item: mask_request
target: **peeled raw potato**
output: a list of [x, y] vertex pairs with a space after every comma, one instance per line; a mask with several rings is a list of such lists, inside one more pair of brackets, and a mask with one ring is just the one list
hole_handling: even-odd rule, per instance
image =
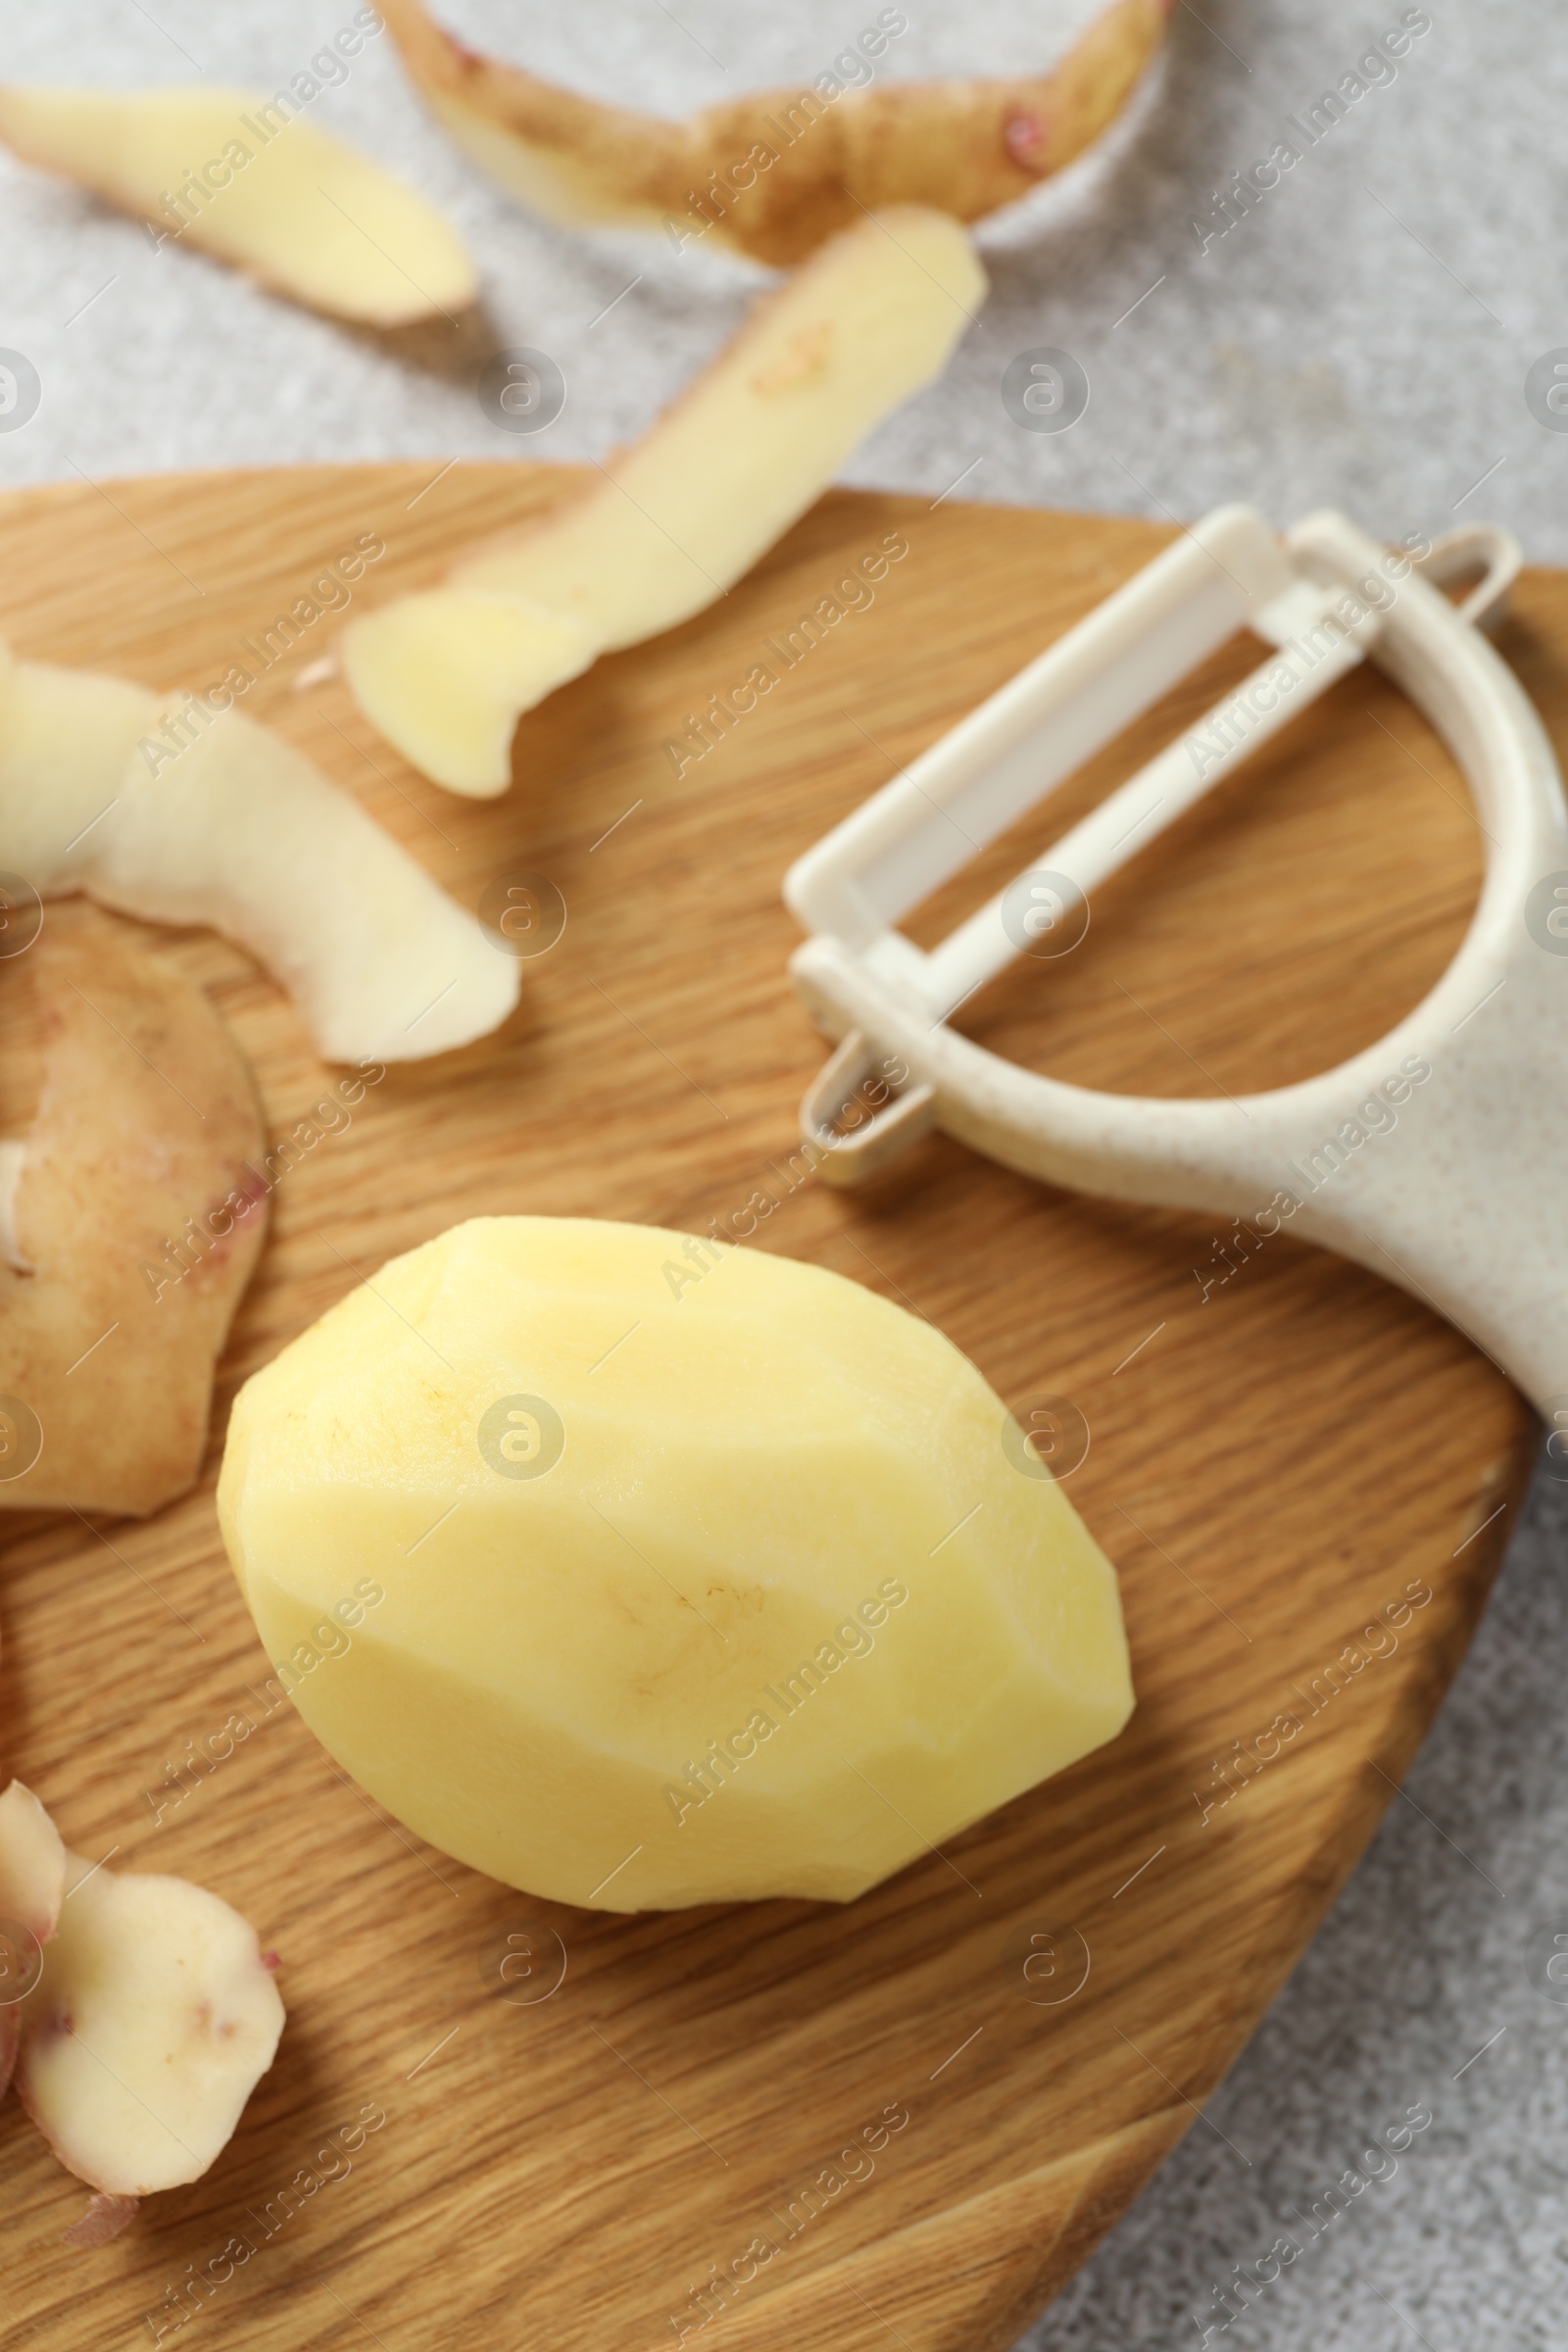
[[283, 2005], [252, 1926], [219, 1897], [181, 1879], [115, 1874], [71, 1856], [72, 1879], [39, 1984], [27, 1999], [16, 2083], [24, 2106], [68, 2169], [110, 2197], [135, 2197], [199, 2179], [229, 2139], [259, 2076], [270, 2065], [284, 2022]]
[[616, 1911], [779, 1895], [847, 1900], [1117, 1733], [1133, 1703], [1115, 1575], [1057, 1485], [1015, 1466], [1022, 1436], [974, 1367], [934, 1328], [818, 1267], [639, 1226], [520, 1216], [470, 1221], [381, 1269], [247, 1384], [234, 1406], [218, 1501], [225, 1542], [260, 1632], [304, 1715], [334, 1756], [415, 1832], [467, 1863], [541, 1896]]
[[616, 456], [588, 490], [517, 532], [468, 551], [444, 587], [353, 620], [340, 639], [345, 678], [366, 715], [414, 765], [448, 788], [480, 798], [501, 793], [510, 781], [509, 745], [516, 717], [598, 657], [677, 626], [726, 592], [823, 492], [857, 444], [884, 416], [941, 371], [988, 285], [966, 233], [944, 214], [900, 206], [846, 229], [753, 313], [736, 337], [636, 445]]
[[60, 172], [160, 228], [161, 241], [187, 241], [250, 271], [261, 281], [319, 310], [381, 327], [466, 308], [478, 293], [474, 267], [453, 229], [421, 196], [309, 122], [300, 120], [300, 99], [285, 90], [274, 97], [231, 89], [175, 88], [136, 92], [0, 86], [0, 136], [25, 161]]

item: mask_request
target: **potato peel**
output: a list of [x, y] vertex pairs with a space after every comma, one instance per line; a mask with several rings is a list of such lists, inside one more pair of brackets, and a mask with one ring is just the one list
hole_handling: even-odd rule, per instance
[[421, 1059], [484, 1036], [509, 1015], [519, 996], [518, 967], [382, 827], [278, 733], [192, 695], [171, 701], [122, 680], [15, 659], [0, 641], [0, 867], [25, 877], [42, 898], [82, 890], [107, 906], [151, 921], [215, 925], [254, 954], [295, 998], [323, 1058], [345, 1061]]
[[383, 329], [464, 310], [477, 298], [475, 268], [453, 230], [420, 195], [312, 123], [298, 120], [299, 99], [223, 89], [182, 88], [133, 92], [0, 86], [0, 135], [23, 161], [63, 174], [157, 228], [157, 243], [188, 242], [242, 270], [269, 287], [323, 312]]
[[753, 312], [732, 341], [636, 444], [612, 459], [590, 488], [511, 536], [474, 547], [457, 563], [445, 587], [372, 611], [348, 625], [339, 644], [346, 680], [365, 713], [413, 764], [447, 788], [479, 798], [503, 792], [511, 778], [509, 744], [516, 718], [599, 653], [634, 644], [688, 619], [729, 589], [822, 493], [856, 445], [893, 409], [940, 373], [988, 286], [966, 232], [942, 212], [903, 206], [856, 221]]
[[136, 2196], [112, 2195], [99, 2192], [91, 2198], [82, 2216], [60, 2234], [60, 2242], [76, 2250], [94, 2250], [113, 2241], [128, 2225], [138, 2212], [140, 2200]]
[[[42, 933], [27, 955], [39, 1000], [42, 1080], [36, 1118], [23, 1145], [10, 1240], [26, 1272], [0, 1264], [0, 1410], [6, 1435], [0, 1509], [54, 1507], [146, 1514], [186, 1490], [198, 1475], [205, 1446], [215, 1363], [263, 1241], [266, 1188], [251, 1168], [265, 1150], [265, 1129], [248, 1067], [202, 990], [152, 958], [125, 928], [83, 906], [48, 909]], [[199, 1218], [208, 1238], [191, 1239]]]
[[[117, 1874], [60, 1848], [67, 1885], [41, 1954], [41, 1972], [21, 2005], [22, 2034], [15, 2081], [23, 2105], [65, 2167], [98, 2192], [61, 2241], [81, 2249], [108, 2243], [133, 2217], [140, 2196], [200, 2179], [227, 2143], [256, 2082], [271, 2063], [285, 2019], [273, 1970], [249, 1923], [212, 1892], [172, 1877]], [[19, 1842], [20, 1806], [8, 1819], [0, 1810], [0, 1881]], [[18, 1795], [42, 1814], [35, 1798], [14, 1782], [0, 1809]]]
[[417, 87], [455, 140], [521, 201], [558, 221], [667, 227], [678, 245], [702, 233], [773, 267], [791, 267], [868, 210], [920, 203], [969, 222], [1020, 198], [1082, 153], [1119, 114], [1163, 42], [1172, 0], [1116, 0], [1055, 68], [1040, 75], [876, 83], [833, 95], [808, 88], [770, 89], [712, 106], [680, 123], [599, 103], [466, 46], [437, 24], [419, 0], [383, 0], [382, 13]]
[[65, 1890], [67, 1860], [64, 1844], [42, 1802], [22, 1782], [14, 1780], [0, 1797], [0, 1948], [6, 1973], [0, 1977], [0, 2099], [10, 2085], [21, 2037], [22, 2002], [43, 1947], [54, 1934]]

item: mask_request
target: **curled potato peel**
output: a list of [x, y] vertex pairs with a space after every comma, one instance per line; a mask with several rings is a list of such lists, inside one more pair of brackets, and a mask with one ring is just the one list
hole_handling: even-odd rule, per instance
[[0, 2096], [14, 2075], [21, 2101], [64, 2165], [98, 2192], [63, 2240], [80, 2249], [105, 2244], [132, 2218], [141, 2195], [200, 2179], [230, 2138], [254, 2085], [272, 2060], [285, 2019], [271, 1957], [263, 1955], [254, 1928], [217, 1894], [172, 1877], [116, 1874], [68, 1850], [43, 1804], [15, 1780], [0, 1797], [0, 1921], [7, 1956], [23, 1954], [26, 1980], [0, 1984]]
[[352, 620], [339, 643], [346, 680], [365, 713], [413, 764], [448, 788], [476, 798], [498, 795], [511, 779], [510, 746], [517, 717], [602, 654], [639, 642], [683, 622], [727, 592], [826, 489], [851, 452], [886, 415], [939, 374], [988, 288], [968, 234], [944, 213], [906, 205], [858, 219], [754, 311], [729, 344], [635, 445], [612, 458], [588, 489], [511, 536], [469, 549], [444, 585]]
[[420, 195], [310, 122], [301, 120], [298, 94], [193, 88], [135, 91], [0, 86], [0, 135], [24, 161], [65, 175], [151, 224], [157, 244], [182, 242], [204, 249], [274, 289], [320, 311], [383, 329], [459, 312], [476, 300], [474, 267], [452, 228]]
[[[145, 1515], [191, 1486], [203, 1460], [216, 1360], [263, 1242], [266, 1193], [253, 1168], [266, 1149], [262, 1116], [247, 1064], [202, 990], [146, 953], [127, 928], [82, 905], [47, 908], [42, 932], [24, 957], [37, 993], [42, 1072], [33, 1127], [6, 1148], [12, 1185], [6, 1261], [0, 1264], [0, 1510], [59, 1507]], [[196, 1219], [208, 1222], [205, 1244], [189, 1238]]]
[[562, 221], [667, 227], [677, 244], [703, 234], [773, 267], [791, 267], [869, 209], [919, 203], [971, 222], [1020, 198], [1082, 153], [1118, 115], [1163, 42], [1172, 0], [1114, 0], [1058, 66], [1044, 74], [933, 81], [885, 81], [835, 89], [831, 73], [805, 87], [752, 92], [677, 122], [598, 102], [474, 50], [444, 29], [418, 0], [384, 0], [382, 14], [432, 112], [472, 158], [530, 208]]
[[518, 967], [387, 832], [282, 736], [209, 695], [167, 699], [122, 679], [16, 659], [0, 640], [0, 870], [23, 876], [43, 899], [81, 890], [104, 905], [152, 922], [213, 925], [253, 953], [294, 997], [322, 1057], [341, 1061], [419, 1059], [466, 1044], [497, 1027], [518, 1001]]

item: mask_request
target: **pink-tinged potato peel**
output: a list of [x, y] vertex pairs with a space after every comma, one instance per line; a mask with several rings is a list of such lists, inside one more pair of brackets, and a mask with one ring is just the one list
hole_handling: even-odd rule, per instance
[[23, 1955], [17, 1993], [0, 1984], [0, 2096], [14, 2074], [22, 2102], [65, 2166], [98, 2192], [60, 2241], [79, 2250], [107, 2245], [133, 2218], [140, 2195], [200, 2178], [227, 2142], [256, 2082], [271, 2062], [285, 2018], [275, 1984], [276, 1953], [262, 1954], [254, 1929], [216, 1894], [174, 1878], [116, 1875], [68, 1851], [41, 1801], [15, 1780], [0, 1798], [0, 1940]]
[[82, 2216], [60, 2234], [60, 2242], [76, 2250], [93, 2250], [108, 2244], [125, 2229], [138, 2211], [140, 2201], [135, 2197], [97, 2193], [90, 2200]]
[[70, 1884], [39, 1982], [26, 2000], [16, 2082], [24, 2106], [65, 2167], [108, 2199], [131, 2199], [200, 2179], [226, 2144], [257, 2082], [271, 2063], [285, 2019], [282, 2003], [251, 1925], [212, 1892], [172, 1877], [116, 1874], [70, 1855]]

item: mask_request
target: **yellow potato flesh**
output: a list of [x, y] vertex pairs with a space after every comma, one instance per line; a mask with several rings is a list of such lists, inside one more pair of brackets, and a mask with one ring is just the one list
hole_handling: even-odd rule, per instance
[[455, 791], [492, 798], [511, 782], [511, 747], [518, 713], [590, 665], [600, 652], [599, 641], [578, 619], [541, 610], [520, 598], [450, 587], [399, 599], [345, 634], [341, 650], [347, 682], [366, 716], [418, 768]]
[[840, 234], [756, 310], [733, 339], [639, 442], [616, 457], [588, 494], [489, 549], [476, 549], [454, 569], [457, 586], [516, 595], [583, 622], [606, 650], [631, 645], [690, 618], [742, 577], [817, 498], [869, 431], [896, 407], [940, 374], [989, 285], [967, 234], [944, 214], [901, 206]]
[[464, 309], [477, 298], [475, 268], [455, 232], [423, 197], [300, 115], [300, 97], [193, 87], [140, 92], [0, 87], [0, 134], [24, 160], [68, 175], [128, 211], [154, 220], [165, 235], [207, 250], [317, 309], [375, 325], [392, 326]]
[[476, 547], [458, 564], [448, 585], [351, 620], [340, 641], [346, 678], [363, 710], [410, 761], [447, 788], [481, 798], [503, 792], [511, 781], [510, 737], [517, 717], [600, 653], [632, 645], [684, 622], [729, 590], [823, 492], [855, 446], [888, 413], [939, 374], [988, 284], [966, 233], [942, 213], [901, 206], [840, 233], [753, 313], [736, 336], [637, 444], [610, 461], [586, 491], [517, 531]]
[[845, 1279], [798, 1262], [646, 1228], [582, 1220], [509, 1218], [471, 1221], [382, 1269], [245, 1386], [232, 1416], [219, 1498], [225, 1543], [264, 1642], [307, 1719], [335, 1757], [414, 1831], [465, 1861], [538, 1895], [618, 1911], [774, 1895], [848, 1899], [1118, 1732], [1133, 1703], [1115, 1575], [1055, 1483], [1015, 1467], [1018, 1435], [978, 1372], [933, 1328]]

